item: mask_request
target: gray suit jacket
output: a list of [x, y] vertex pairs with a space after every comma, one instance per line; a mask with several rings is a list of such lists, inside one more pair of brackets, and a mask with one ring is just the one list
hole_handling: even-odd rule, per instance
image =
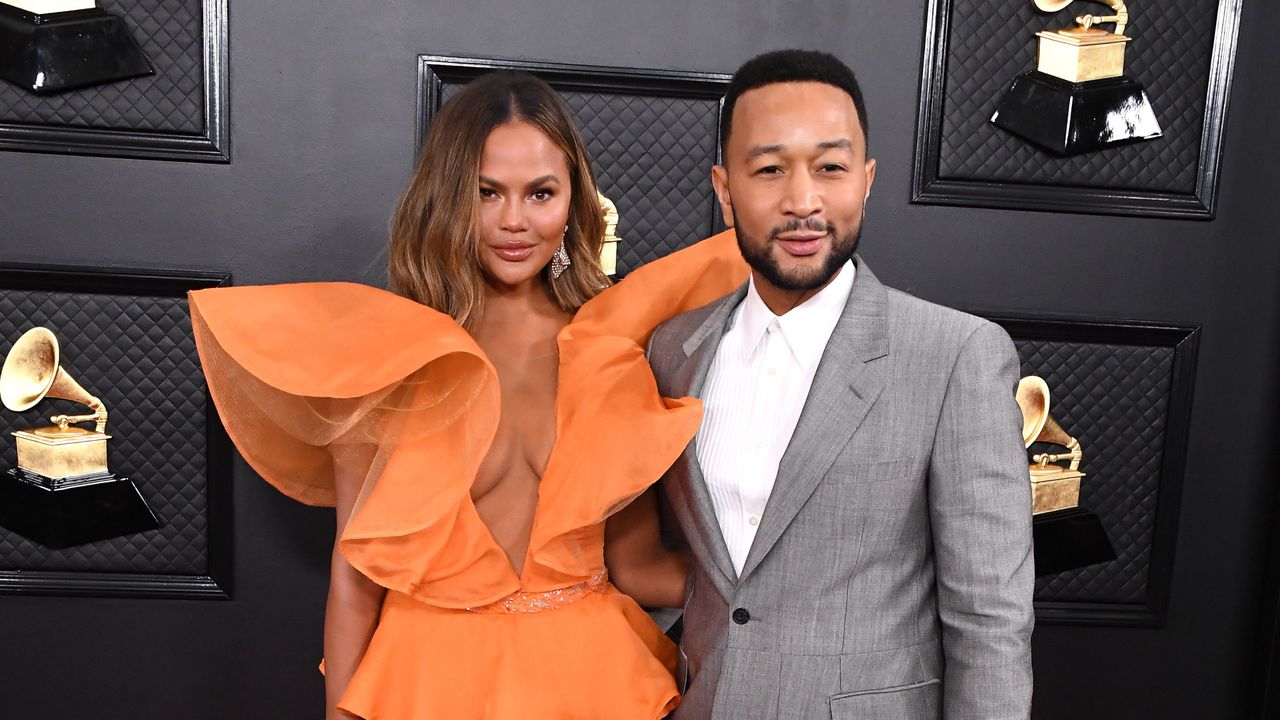
[[[693, 557], [681, 647], [686, 693], [675, 720], [914, 718], [1028, 718], [1030, 710], [1033, 570], [1030, 493], [1020, 414], [1012, 395], [1020, 370], [1008, 335], [995, 324], [885, 288], [859, 258], [851, 297], [829, 341], [740, 577], [736, 577], [692, 443], [662, 481], [662, 490]], [[745, 286], [733, 294], [671, 320], [654, 332], [649, 360], [664, 396], [699, 396], [731, 312], [745, 295]]]

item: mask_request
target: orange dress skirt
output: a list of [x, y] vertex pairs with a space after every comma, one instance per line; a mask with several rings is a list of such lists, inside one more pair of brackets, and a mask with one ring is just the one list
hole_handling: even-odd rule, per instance
[[746, 279], [747, 272], [730, 231], [649, 264], [587, 303], [560, 333], [555, 444], [542, 479], [524, 570], [519, 576], [476, 512], [469, 490], [496, 430], [500, 409], [496, 371], [470, 336], [447, 316], [385, 291], [344, 282], [205, 289], [189, 294], [193, 330], [213, 401], [234, 444], [258, 474], [290, 497], [312, 505], [334, 505], [334, 468], [363, 474], [364, 482], [338, 548], [352, 566], [387, 590], [377, 630], [338, 706], [368, 720], [563, 718], [655, 719], [670, 711], [678, 701], [673, 675], [675, 649], [637, 604], [608, 583], [603, 560], [603, 522], [660, 478], [695, 434], [702, 408], [696, 400], [661, 398], [642, 351], [649, 335], [660, 322], [724, 295]]

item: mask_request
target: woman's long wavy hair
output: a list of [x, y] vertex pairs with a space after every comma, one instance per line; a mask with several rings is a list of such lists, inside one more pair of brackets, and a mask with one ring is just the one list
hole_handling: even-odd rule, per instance
[[551, 298], [562, 310], [573, 312], [610, 283], [599, 262], [605, 226], [586, 149], [563, 100], [548, 84], [525, 72], [501, 71], [484, 75], [463, 87], [435, 116], [411, 180], [401, 198], [391, 226], [389, 249], [389, 280], [395, 292], [447, 314], [465, 328], [471, 329], [483, 312], [484, 284], [478, 232], [479, 202], [479, 166], [483, 146], [492, 129], [512, 121], [525, 121], [542, 131], [565, 155], [570, 172], [571, 201], [565, 247], [572, 264], [554, 281], [547, 267], [541, 273]]

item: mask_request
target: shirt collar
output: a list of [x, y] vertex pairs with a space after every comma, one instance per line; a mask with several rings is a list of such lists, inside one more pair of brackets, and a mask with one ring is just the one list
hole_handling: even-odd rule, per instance
[[775, 316], [759, 295], [752, 275], [743, 301], [739, 320], [742, 324], [743, 358], [750, 357], [759, 345], [772, 322], [776, 319], [781, 329], [781, 333], [797, 362], [806, 369], [815, 368], [820, 359], [830, 336], [842, 314], [851, 292], [856, 272], [853, 261], [846, 261], [832, 281], [808, 300], [781, 316]]

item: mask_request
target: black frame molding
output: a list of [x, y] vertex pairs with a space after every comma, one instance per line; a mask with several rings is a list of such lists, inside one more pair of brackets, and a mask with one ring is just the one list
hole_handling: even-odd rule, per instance
[[1174, 560], [1201, 329], [1200, 325], [1185, 325], [1132, 321], [1113, 321], [1050, 317], [1023, 317], [999, 313], [977, 313], [1003, 327], [1014, 340], [1040, 340], [1173, 348], [1174, 360], [1171, 372], [1165, 434], [1146, 588], [1146, 603], [1141, 605], [1110, 603], [1036, 601], [1037, 623], [1049, 625], [1121, 626], [1157, 628], [1165, 627], [1170, 599]]
[[417, 57], [417, 74], [415, 158], [420, 154], [422, 142], [431, 119], [441, 103], [442, 88], [445, 83], [464, 83], [486, 72], [505, 69], [526, 71], [536, 75], [558, 89], [577, 91], [688, 98], [701, 98], [721, 101], [731, 75], [707, 72], [645, 69], [461, 56], [429, 55], [424, 54]]
[[[232, 485], [232, 446], [206, 388], [206, 448], [208, 475], [208, 538], [207, 575], [142, 573], [112, 573], [0, 569], [0, 594], [78, 596], [174, 598], [225, 600], [231, 598], [233, 533]], [[7, 263], [0, 266], [0, 287], [10, 289], [164, 297], [185, 297], [189, 290], [230, 285], [230, 273], [131, 269], [114, 269]]]
[[230, 144], [228, 94], [228, 17], [227, 0], [202, 0], [204, 131], [195, 134], [68, 127], [49, 124], [0, 123], [0, 150], [180, 161], [230, 163]]
[[1219, 0], [1198, 162], [1196, 186], [1193, 193], [1164, 192], [939, 178], [942, 116], [945, 96], [946, 62], [953, 0], [930, 0], [927, 10], [922, 70], [913, 157], [911, 203], [1113, 215], [1125, 215], [1206, 220], [1215, 217], [1221, 160], [1242, 0]]
[[1280, 523], [1274, 523], [1274, 519], [1280, 518], [1280, 504], [1273, 495], [1271, 506], [1272, 529], [1266, 566], [1266, 583], [1264, 588], [1253, 677], [1254, 696], [1251, 705], [1251, 718], [1271, 718], [1280, 717]]

